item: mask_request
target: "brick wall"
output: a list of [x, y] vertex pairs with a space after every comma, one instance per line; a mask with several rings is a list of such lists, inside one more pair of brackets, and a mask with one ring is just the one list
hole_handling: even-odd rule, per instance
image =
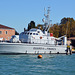
[[15, 29], [0, 29], [0, 38], [3, 38], [3, 40], [10, 40], [12, 35], [15, 35]]

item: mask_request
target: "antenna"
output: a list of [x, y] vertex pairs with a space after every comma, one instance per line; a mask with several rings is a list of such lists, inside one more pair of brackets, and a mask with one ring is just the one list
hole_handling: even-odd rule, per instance
[[44, 22], [44, 27], [43, 25], [45, 31], [46, 30], [48, 33], [50, 26], [50, 7], [48, 7], [47, 14], [46, 13], [46, 8], [44, 8], [44, 12], [45, 20], [43, 17], [42, 21]]
[[50, 12], [50, 7], [48, 7], [47, 13], [49, 16]]
[[46, 8], [44, 8], [44, 16], [46, 16]]

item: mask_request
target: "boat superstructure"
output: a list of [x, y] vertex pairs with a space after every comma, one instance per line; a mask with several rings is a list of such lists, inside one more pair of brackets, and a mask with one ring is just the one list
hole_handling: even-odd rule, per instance
[[30, 31], [21, 33], [19, 36], [21, 42], [24, 43], [29, 43], [42, 44], [55, 44], [55, 37], [51, 36], [50, 35], [49, 33], [45, 32], [46, 33], [43, 32], [39, 29], [30, 29]]
[[44, 25], [43, 24], [43, 29], [41, 30], [38, 28], [39, 29], [33, 28], [28, 31], [25, 31], [21, 33], [20, 33], [19, 37], [20, 43], [13, 43], [1, 42], [0, 45], [0, 53], [27, 53], [31, 54], [44, 53], [51, 53], [49, 54], [54, 53], [66, 53], [67, 45], [67, 37], [66, 36], [62, 36], [58, 38], [53, 37], [53, 33], [49, 33], [50, 23], [50, 16], [49, 18], [50, 11], [48, 7], [47, 16], [45, 13], [44, 15], [46, 19], [43, 19]]

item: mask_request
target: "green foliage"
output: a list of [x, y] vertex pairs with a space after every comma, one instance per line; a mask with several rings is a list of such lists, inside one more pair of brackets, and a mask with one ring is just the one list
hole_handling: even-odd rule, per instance
[[39, 29], [43, 30], [43, 25], [39, 24], [38, 23], [37, 28], [41, 28]]
[[75, 37], [75, 22], [73, 18], [63, 18], [61, 21], [60, 25], [56, 24], [53, 25], [53, 27], [51, 27], [49, 31], [52, 32], [53, 32], [53, 33], [55, 37], [59, 37], [65, 35], [68, 37]]
[[59, 35], [59, 26], [55, 24], [54, 23], [53, 28], [52, 26], [49, 30], [50, 33], [54, 33], [52, 34], [56, 37], [60, 36]]
[[65, 18], [61, 19], [61, 23], [59, 24], [66, 24], [68, 22], [73, 22], [75, 20], [72, 18], [67, 18], [63, 17]]
[[35, 23], [36, 22], [32, 21], [28, 24], [28, 29], [26, 30], [30, 30], [31, 28], [35, 28]]

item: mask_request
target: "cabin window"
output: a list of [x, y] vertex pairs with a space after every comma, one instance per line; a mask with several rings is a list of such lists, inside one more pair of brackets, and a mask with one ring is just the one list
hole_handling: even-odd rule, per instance
[[29, 36], [29, 33], [28, 34]]
[[35, 33], [32, 34], [35, 35]]
[[0, 31], [0, 34], [2, 34], [2, 31]]
[[40, 33], [40, 31], [37, 32]]
[[38, 33], [35, 34], [38, 35]]
[[32, 35], [32, 33], [29, 34]]
[[7, 31], [5, 31], [5, 34], [7, 34]]

